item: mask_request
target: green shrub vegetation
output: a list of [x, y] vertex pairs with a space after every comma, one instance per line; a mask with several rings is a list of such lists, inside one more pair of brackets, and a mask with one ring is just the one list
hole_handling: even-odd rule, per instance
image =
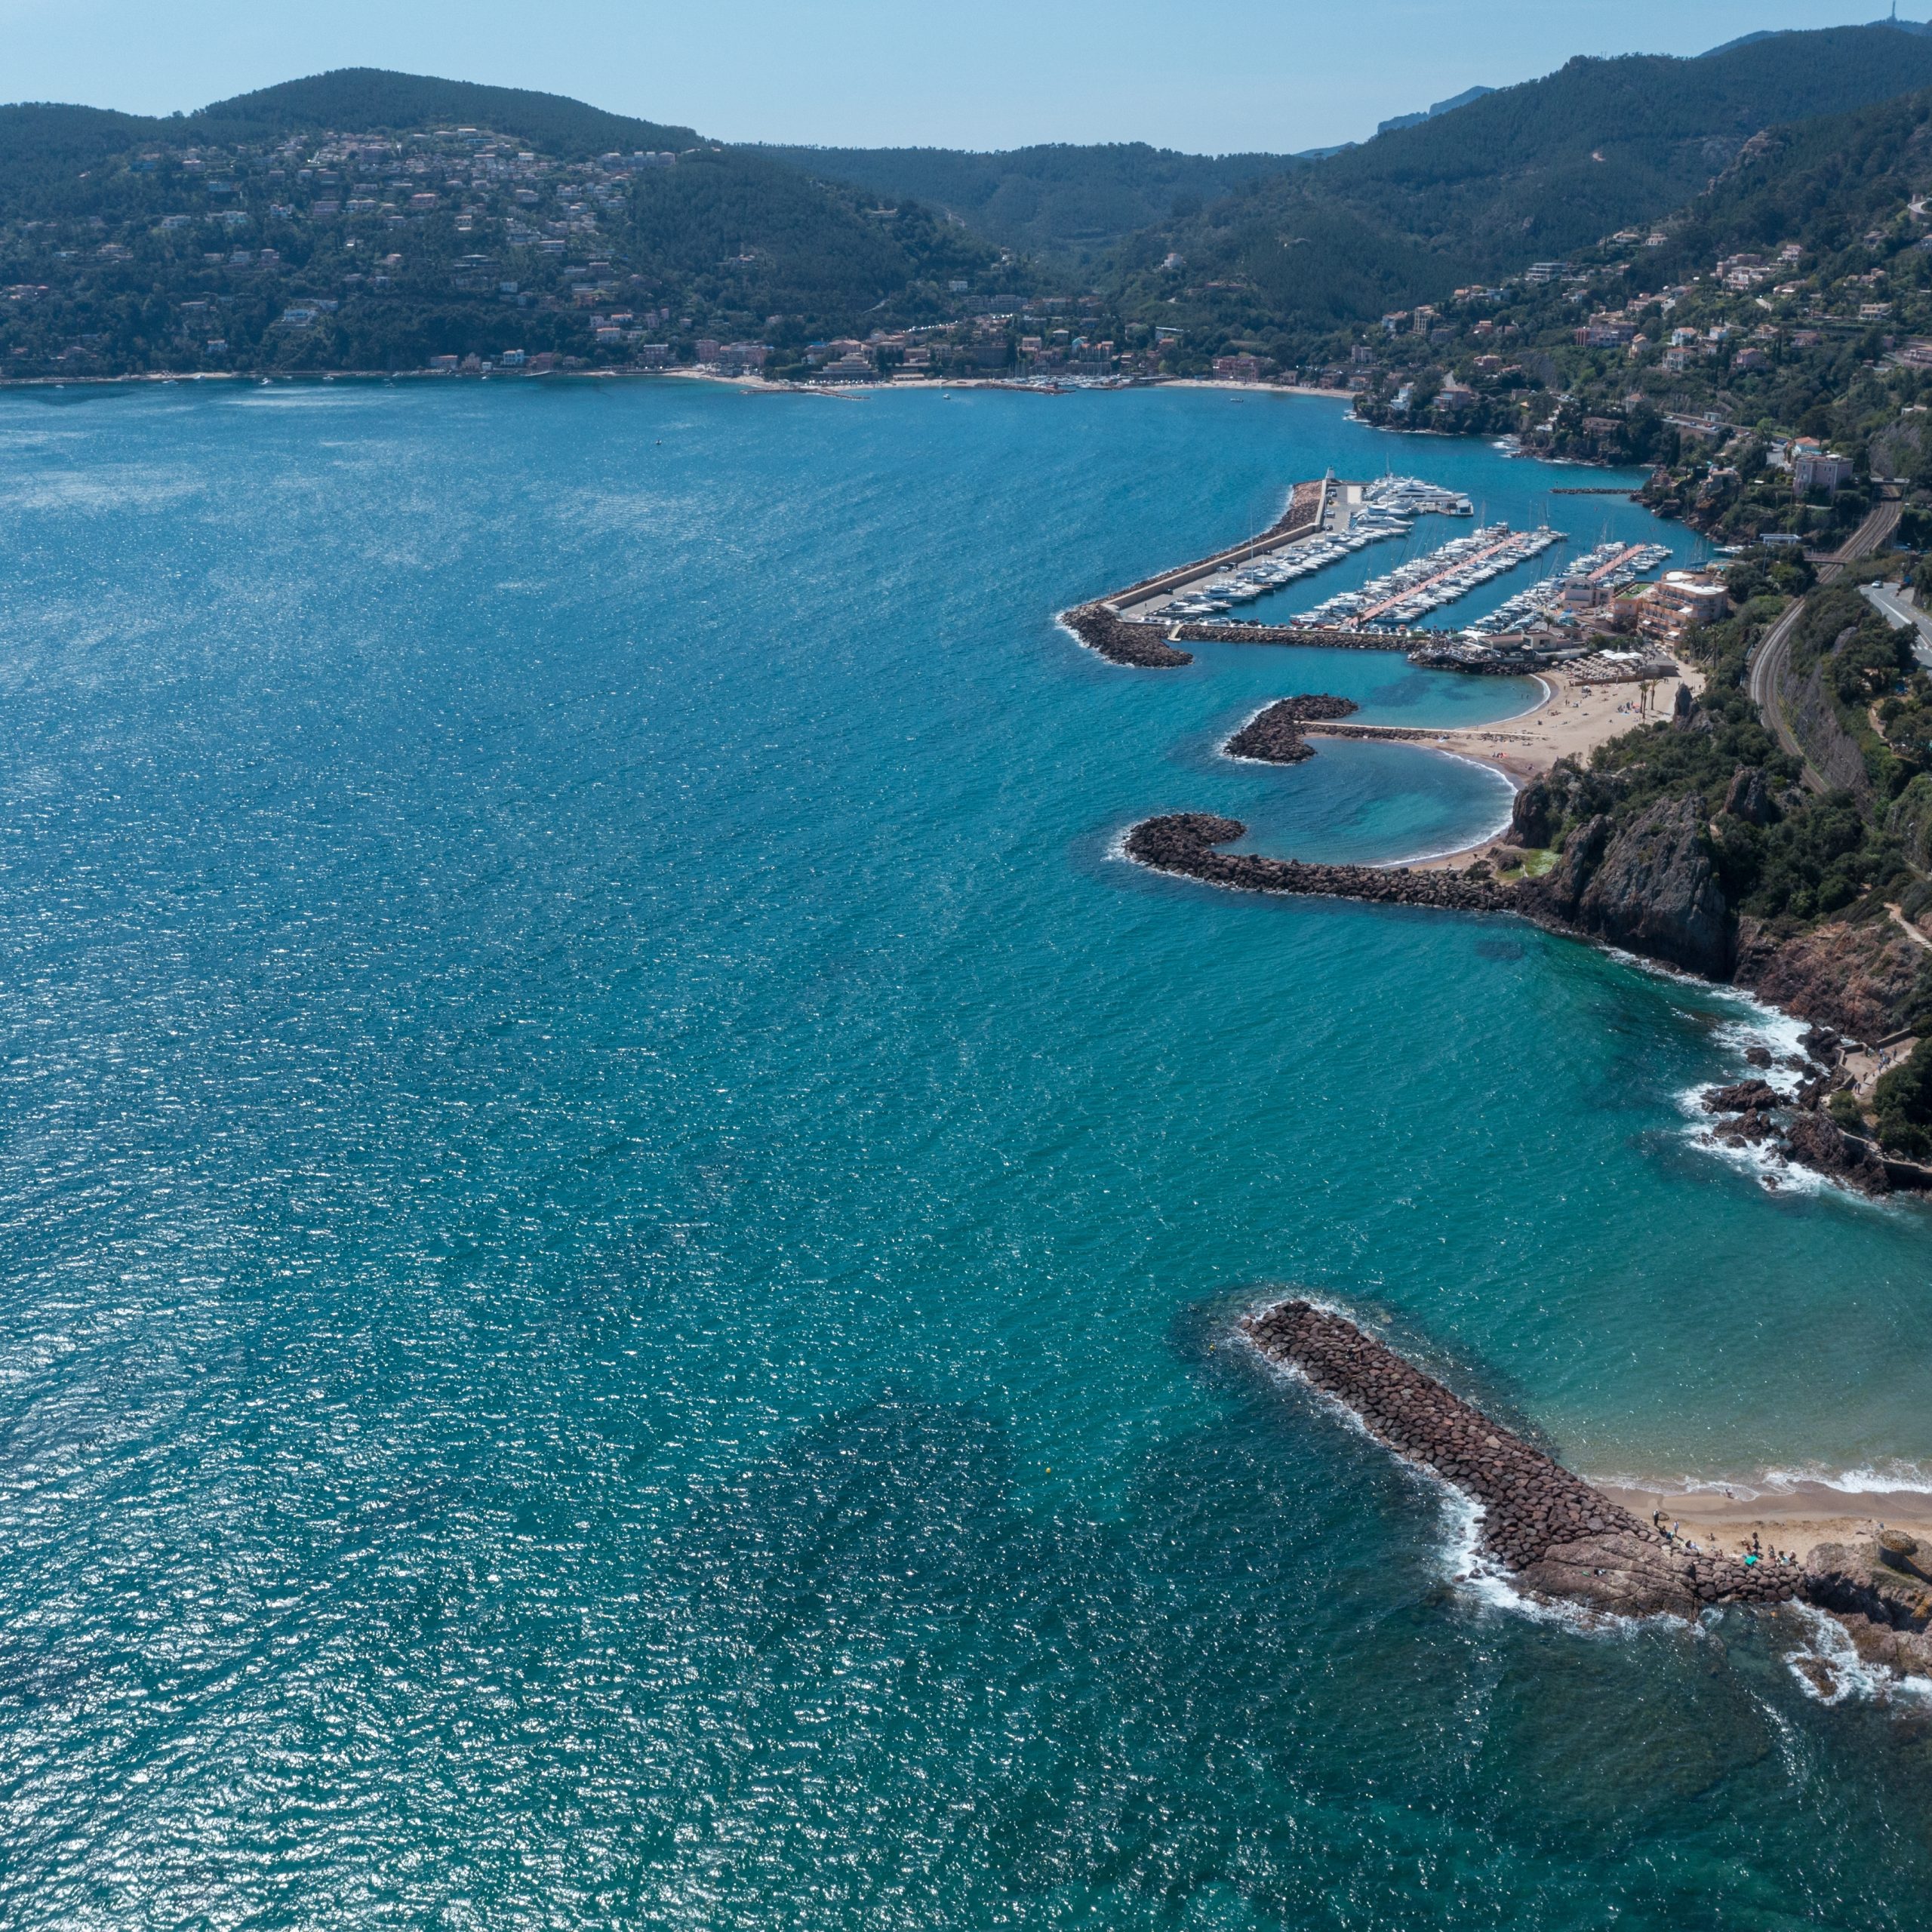
[[1923, 1158], [1932, 1154], [1932, 1039], [1918, 1041], [1906, 1061], [1880, 1076], [1874, 1092], [1874, 1110], [1878, 1138], [1887, 1148], [1912, 1158]]

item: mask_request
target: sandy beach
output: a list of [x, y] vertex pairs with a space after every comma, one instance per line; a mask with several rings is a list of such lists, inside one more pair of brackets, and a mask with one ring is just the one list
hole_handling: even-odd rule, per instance
[[[1312, 739], [1329, 734], [1361, 739], [1386, 730], [1392, 738], [1484, 763], [1503, 772], [1518, 789], [1561, 758], [1586, 759], [1596, 746], [1642, 724], [1670, 718], [1680, 681], [1696, 696], [1703, 688], [1703, 675], [1692, 666], [1681, 666], [1677, 676], [1651, 681], [1646, 707], [1642, 684], [1592, 682], [1558, 670], [1536, 674], [1545, 696], [1529, 711], [1484, 725], [1450, 728], [1416, 737], [1406, 728], [1350, 724], [1335, 733], [1321, 723], [1309, 723], [1304, 734]], [[1504, 838], [1501, 832], [1458, 851], [1412, 862], [1414, 869], [1460, 866], [1482, 855]]]
[[1814, 1482], [1801, 1482], [1791, 1488], [1749, 1495], [1742, 1489], [1686, 1491], [1597, 1484], [1602, 1493], [1646, 1522], [1655, 1511], [1701, 1546], [1734, 1554], [1756, 1534], [1764, 1545], [1804, 1557], [1818, 1543], [1868, 1539], [1881, 1527], [1903, 1530], [1932, 1546], [1932, 1494], [1913, 1491], [1849, 1491]]

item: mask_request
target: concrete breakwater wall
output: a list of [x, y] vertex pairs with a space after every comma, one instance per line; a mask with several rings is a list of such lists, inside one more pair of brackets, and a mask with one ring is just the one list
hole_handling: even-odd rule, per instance
[[1314, 535], [1323, 526], [1333, 484], [1323, 479], [1297, 483], [1292, 488], [1288, 504], [1276, 522], [1255, 537], [1194, 561], [1172, 568], [1109, 595], [1103, 601], [1115, 605], [1155, 595], [1217, 570], [1251, 561], [1255, 557]]
[[1316, 735], [1362, 740], [1389, 740], [1397, 741], [1432, 741], [1443, 737], [1443, 732], [1412, 728], [1365, 725], [1353, 726], [1324, 721], [1316, 728]]
[[1132, 827], [1124, 843], [1128, 857], [1151, 868], [1240, 890], [1335, 897], [1468, 912], [1497, 912], [1517, 909], [1513, 889], [1451, 871], [1419, 872], [1360, 866], [1314, 864], [1245, 854], [1224, 854], [1214, 848], [1241, 836], [1247, 828], [1238, 820], [1211, 814], [1187, 813], [1149, 819]]
[[1475, 1500], [1483, 1508], [1480, 1548], [1536, 1595], [1623, 1614], [1672, 1614], [1691, 1617], [1706, 1605], [1730, 1602], [1770, 1605], [1804, 1595], [1804, 1574], [1796, 1566], [1691, 1552], [1645, 1524], [1352, 1323], [1303, 1300], [1289, 1299], [1244, 1319], [1241, 1330], [1266, 1359], [1292, 1369], [1349, 1410], [1378, 1441]]

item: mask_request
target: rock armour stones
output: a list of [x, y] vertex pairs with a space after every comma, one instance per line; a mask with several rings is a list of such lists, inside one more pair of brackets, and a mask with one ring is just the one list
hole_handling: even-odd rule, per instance
[[1268, 625], [1249, 622], [1226, 623], [1184, 621], [1175, 626], [1174, 635], [1186, 641], [1282, 645], [1406, 652], [1424, 641], [1424, 634], [1376, 632], [1340, 628]]
[[1127, 622], [1100, 604], [1089, 604], [1066, 611], [1060, 620], [1086, 646], [1111, 663], [1139, 668], [1177, 668], [1192, 663], [1192, 654], [1168, 644], [1157, 626]]
[[1280, 700], [1256, 715], [1232, 736], [1223, 749], [1229, 755], [1279, 764], [1298, 762], [1314, 755], [1302, 732], [1305, 724], [1346, 717], [1358, 708], [1351, 700], [1324, 694], [1305, 694]]
[[1803, 1595], [1804, 1574], [1793, 1566], [1746, 1563], [1716, 1555], [1693, 1553], [1672, 1543], [1345, 1318], [1292, 1298], [1244, 1319], [1242, 1329], [1266, 1358], [1299, 1371], [1313, 1386], [1346, 1406], [1380, 1442], [1475, 1499], [1484, 1508], [1481, 1548], [1537, 1595], [1629, 1615], [1666, 1611], [1687, 1617], [1715, 1603], [1777, 1604]]
[[1241, 836], [1247, 828], [1238, 820], [1205, 814], [1180, 814], [1145, 820], [1131, 829], [1124, 846], [1129, 857], [1152, 868], [1241, 890], [1355, 899], [1374, 903], [1417, 905], [1443, 909], [1481, 912], [1509, 910], [1515, 903], [1511, 889], [1453, 872], [1411, 872], [1406, 869], [1306, 863], [1254, 855], [1220, 854], [1213, 848]]
[[1323, 724], [1318, 735], [1361, 740], [1433, 742], [1444, 735], [1439, 731], [1389, 726], [1332, 724]]

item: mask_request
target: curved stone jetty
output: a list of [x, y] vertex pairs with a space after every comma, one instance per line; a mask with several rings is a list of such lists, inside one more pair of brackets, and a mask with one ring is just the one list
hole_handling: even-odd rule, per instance
[[1314, 863], [1216, 851], [1214, 848], [1241, 836], [1247, 828], [1238, 820], [1212, 814], [1184, 813], [1149, 819], [1133, 826], [1124, 846], [1128, 857], [1155, 869], [1244, 891], [1349, 898], [1377, 903], [1399, 903], [1459, 911], [1494, 912], [1518, 909], [1513, 889], [1454, 871], [1413, 872], [1403, 869]]
[[1669, 1614], [1689, 1617], [1717, 1603], [1778, 1604], [1806, 1595], [1804, 1573], [1797, 1567], [1691, 1552], [1628, 1512], [1348, 1320], [1301, 1299], [1288, 1299], [1243, 1319], [1241, 1329], [1266, 1359], [1292, 1369], [1352, 1412], [1377, 1441], [1471, 1497], [1483, 1507], [1480, 1548], [1533, 1595], [1624, 1615]]
[[1302, 732], [1305, 724], [1345, 718], [1358, 709], [1352, 700], [1327, 694], [1303, 694], [1278, 700], [1256, 714], [1228, 740], [1223, 749], [1229, 755], [1272, 763], [1290, 764], [1314, 755]]

